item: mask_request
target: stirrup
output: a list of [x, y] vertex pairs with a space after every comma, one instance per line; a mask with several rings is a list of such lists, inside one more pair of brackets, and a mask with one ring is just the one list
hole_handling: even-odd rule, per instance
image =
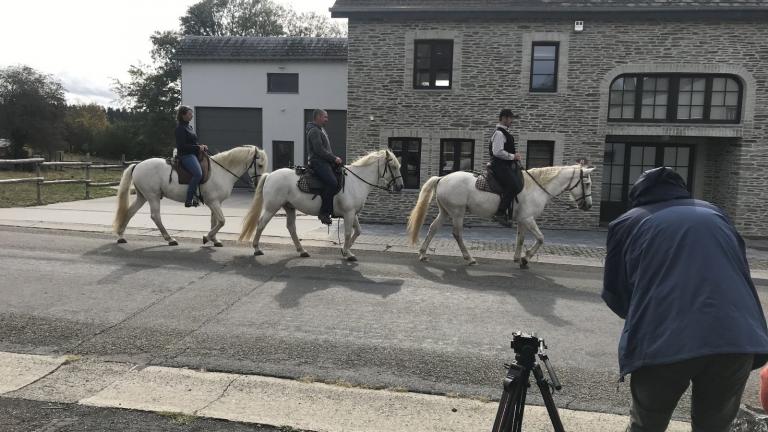
[[188, 208], [191, 207], [198, 207], [200, 204], [198, 200], [196, 199], [191, 200], [193, 201], [186, 201], [184, 205]]
[[320, 222], [326, 225], [330, 225], [332, 224], [332, 220], [330, 215], [326, 214], [320, 214], [322, 215], [318, 215], [318, 220], [319, 218]]

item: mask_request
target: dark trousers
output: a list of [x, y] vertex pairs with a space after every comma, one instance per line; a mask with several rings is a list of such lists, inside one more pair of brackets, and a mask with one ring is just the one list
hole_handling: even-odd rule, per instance
[[737, 414], [742, 394], [753, 365], [753, 354], [722, 354], [696, 358], [666, 365], [650, 366], [641, 368], [631, 373], [631, 383], [632, 403], [630, 425], [627, 432], [664, 432], [667, 427], [677, 403], [692, 382], [691, 408], [692, 432], [727, 432]]
[[326, 214], [332, 216], [333, 204], [334, 196], [338, 187], [338, 183], [334, 174], [332, 165], [326, 161], [312, 160], [310, 164], [316, 175], [325, 185], [324, 191], [320, 194], [322, 201], [320, 212], [320, 215]]
[[509, 211], [513, 200], [517, 193], [513, 171], [516, 166], [510, 161], [505, 161], [493, 159], [490, 166], [491, 169], [495, 178], [503, 189], [503, 191], [498, 209], [498, 213]]
[[192, 176], [189, 182], [186, 200], [187, 202], [191, 202], [202, 178], [202, 169], [196, 155], [190, 155], [181, 155], [181, 162], [183, 166]]

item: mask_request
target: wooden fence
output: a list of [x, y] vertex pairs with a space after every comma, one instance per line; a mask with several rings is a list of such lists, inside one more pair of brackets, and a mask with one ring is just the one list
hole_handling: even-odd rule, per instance
[[[44, 158], [15, 159], [5, 160], [0, 159], [0, 165], [17, 165], [30, 164], [34, 165], [35, 173], [35, 177], [12, 179], [0, 179], [0, 184], [36, 183], [37, 204], [42, 205], [42, 199], [41, 188], [45, 185], [68, 184], [85, 184], [85, 199], [90, 199], [90, 188], [94, 187], [117, 186], [120, 182], [96, 182], [90, 178], [91, 170], [96, 169], [124, 169], [129, 165], [141, 161], [125, 161], [123, 156], [120, 164], [95, 164], [89, 161], [69, 161], [46, 162]], [[80, 179], [50, 180], [46, 180], [41, 174], [41, 167], [68, 168], [84, 168], [84, 178]]]

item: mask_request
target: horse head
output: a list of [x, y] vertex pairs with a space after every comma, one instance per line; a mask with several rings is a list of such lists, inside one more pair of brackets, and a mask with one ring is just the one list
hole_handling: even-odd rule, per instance
[[574, 172], [572, 176], [572, 180], [566, 190], [568, 190], [573, 201], [576, 202], [578, 208], [585, 211], [591, 209], [592, 205], [592, 198], [591, 185], [592, 187], [591, 173], [595, 168], [593, 167], [589, 168], [580, 164], [574, 168]]
[[254, 178], [258, 178], [265, 173], [268, 167], [268, 157], [266, 152], [262, 149], [254, 146], [255, 150], [253, 158], [254, 174]]
[[384, 174], [389, 176], [387, 184], [387, 190], [394, 182], [394, 190], [398, 192], [402, 190], [404, 186], [404, 184], [400, 169], [401, 169], [401, 164], [395, 155], [389, 149], [385, 149], [385, 155], [386, 161]]

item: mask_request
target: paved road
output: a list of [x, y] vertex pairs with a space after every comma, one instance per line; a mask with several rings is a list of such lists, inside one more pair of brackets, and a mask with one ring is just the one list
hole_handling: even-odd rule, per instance
[[[43, 354], [69, 353], [130, 362], [295, 378], [309, 377], [328, 382], [343, 381], [376, 388], [397, 387], [428, 393], [447, 393], [498, 398], [503, 363], [513, 358], [507, 344], [514, 329], [535, 331], [550, 344], [549, 354], [566, 388], [554, 396], [561, 407], [627, 414], [628, 384], [618, 384], [615, 348], [622, 321], [611, 314], [599, 299], [601, 268], [541, 264], [528, 271], [519, 270], [509, 261], [484, 260], [478, 267], [465, 267], [456, 257], [434, 257], [432, 263], [418, 263], [411, 254], [359, 252], [360, 263], [342, 263], [336, 249], [310, 249], [313, 258], [299, 259], [291, 248], [270, 248], [268, 256], [254, 258], [245, 246], [219, 249], [187, 245], [174, 248], [139, 239], [117, 246], [109, 235], [4, 228], [0, 228], [0, 260], [4, 273], [0, 291], [0, 351]], [[755, 402], [753, 382], [747, 401]], [[765, 309], [766, 287], [759, 288]], [[685, 416], [688, 407], [683, 406], [677, 416]], [[531, 402], [541, 402], [535, 391]]]

